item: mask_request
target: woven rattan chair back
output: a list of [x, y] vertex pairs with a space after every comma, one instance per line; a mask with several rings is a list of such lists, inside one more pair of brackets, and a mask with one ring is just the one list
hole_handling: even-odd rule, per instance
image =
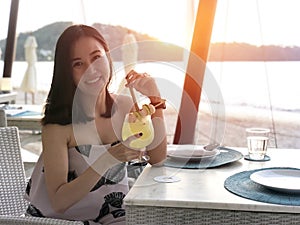
[[16, 127], [0, 127], [0, 192], [1, 200], [0, 211], [0, 215], [20, 215], [24, 213], [27, 204], [23, 197], [26, 185], [25, 173], [22, 161], [21, 154], [21, 149], [18, 128]]
[[26, 182], [25, 172], [21, 156], [21, 148], [18, 127], [0, 127], [0, 196], [1, 200], [0, 205], [0, 225], [44, 225], [82, 225], [83, 223], [79, 221], [70, 221], [58, 219], [46, 218], [39, 217], [23, 216], [26, 210], [28, 203], [23, 197], [25, 192]]
[[7, 120], [5, 110], [1, 109], [0, 110], [0, 127], [6, 127], [7, 125]]

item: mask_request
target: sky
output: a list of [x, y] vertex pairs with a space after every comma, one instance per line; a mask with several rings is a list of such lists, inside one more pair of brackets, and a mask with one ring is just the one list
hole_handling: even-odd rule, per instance
[[213, 40], [221, 40], [227, 42], [244, 42], [257, 45], [274, 45], [293, 46], [295, 45], [300, 46], [300, 31], [299, 27], [300, 15], [299, 11], [300, 7], [300, 0], [219, 0], [217, 11], [215, 16], [214, 35]]
[[[20, 0], [17, 29], [17, 33], [24, 32], [34, 31], [48, 24], [59, 21], [72, 21], [75, 23], [85, 23], [90, 25], [96, 22], [114, 25], [120, 25], [158, 38], [164, 41], [184, 46], [192, 31], [194, 15], [192, 8], [197, 9], [197, 0], [83, 0]], [[300, 31], [298, 24], [300, 20], [300, 13], [298, 13], [300, 6], [300, 0], [218, 0], [211, 42], [242, 42], [257, 45], [265, 45], [300, 46]], [[0, 7], [0, 39], [6, 38], [9, 17], [10, 5], [10, 0], [1, 0]]]

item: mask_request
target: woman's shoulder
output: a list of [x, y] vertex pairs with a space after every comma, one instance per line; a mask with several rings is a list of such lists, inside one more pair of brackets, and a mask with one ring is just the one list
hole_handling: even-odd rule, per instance
[[69, 124], [69, 125], [50, 124], [49, 124], [47, 124], [42, 126], [42, 138], [43, 136], [52, 137], [62, 137], [60, 138], [66, 137], [70, 137], [70, 135], [72, 131], [72, 125]]
[[47, 124], [42, 127], [42, 141], [44, 141], [46, 143], [52, 142], [54, 139], [56, 143], [67, 143], [68, 147], [77, 145], [74, 137], [74, 125], [70, 124], [66, 125], [52, 124]]
[[128, 95], [120, 94], [116, 94], [114, 93], [111, 95], [115, 101], [125, 100], [126, 101], [130, 101], [131, 99], [132, 98]]
[[112, 95], [115, 102], [118, 107], [125, 108], [131, 107], [132, 103], [132, 101], [131, 97], [127, 95], [118, 94], [114, 94]]

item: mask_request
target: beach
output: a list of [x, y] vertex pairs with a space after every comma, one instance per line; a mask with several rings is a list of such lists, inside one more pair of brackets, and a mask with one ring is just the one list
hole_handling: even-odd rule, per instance
[[[219, 140], [222, 145], [230, 147], [246, 147], [246, 134], [245, 129], [249, 127], [263, 127], [270, 128], [273, 132], [274, 130], [272, 126], [274, 124], [276, 135], [272, 134], [270, 138], [269, 147], [286, 148], [300, 148], [300, 125], [299, 114], [300, 113], [280, 110], [273, 110], [273, 119], [272, 121], [270, 109], [255, 108], [247, 106], [225, 106], [225, 114], [216, 119], [214, 114], [213, 116], [207, 105], [200, 106], [199, 114], [196, 125], [196, 129], [194, 141], [195, 144], [207, 144], [214, 135], [214, 129], [217, 129]], [[37, 155], [41, 153], [42, 150], [41, 137], [40, 133], [34, 133], [31, 131], [20, 130], [20, 135], [22, 146], [25, 149]], [[168, 143], [172, 145], [177, 122], [178, 112], [170, 106], [164, 112], [168, 138]], [[35, 104], [44, 104], [47, 96], [47, 91], [38, 91], [35, 95]], [[25, 104], [24, 92], [18, 92], [16, 104]], [[31, 104], [31, 96], [28, 94], [28, 103]]]

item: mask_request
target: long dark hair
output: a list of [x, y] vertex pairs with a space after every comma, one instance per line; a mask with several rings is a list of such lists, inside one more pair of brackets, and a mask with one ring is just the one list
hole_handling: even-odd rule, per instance
[[[95, 28], [84, 25], [72, 25], [63, 32], [59, 38], [56, 45], [54, 63], [54, 69], [51, 87], [47, 98], [44, 110], [44, 116], [41, 121], [42, 125], [51, 124], [67, 125], [72, 123], [72, 112], [74, 96], [76, 91], [76, 86], [73, 79], [72, 73], [71, 50], [75, 42], [82, 37], [92, 37], [98, 41], [103, 47], [109, 60], [110, 72], [110, 76], [105, 88], [106, 94], [106, 112], [101, 116], [109, 118], [112, 114], [112, 108], [114, 101], [108, 90], [108, 86], [112, 78], [112, 61], [109, 52], [109, 48], [103, 36]], [[84, 120], [78, 122], [83, 122], [89, 120], [86, 116], [80, 116]]]

